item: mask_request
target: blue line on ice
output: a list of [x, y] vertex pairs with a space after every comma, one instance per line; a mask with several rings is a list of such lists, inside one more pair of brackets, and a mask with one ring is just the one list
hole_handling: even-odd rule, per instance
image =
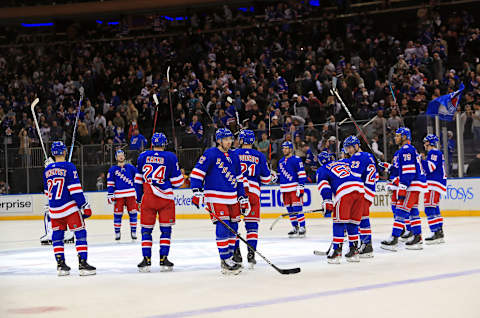
[[480, 274], [480, 268], [465, 271], [449, 273], [404, 280], [381, 283], [361, 286], [350, 288], [340, 289], [320, 292], [301, 295], [275, 298], [267, 300], [227, 305], [173, 313], [160, 315], [150, 316], [147, 318], [176, 318], [189, 317], [206, 314], [211, 314], [235, 310], [261, 307], [270, 305], [281, 304], [289, 302], [303, 301], [311, 299], [358, 292], [379, 289], [425, 282], [435, 281], [458, 277]]

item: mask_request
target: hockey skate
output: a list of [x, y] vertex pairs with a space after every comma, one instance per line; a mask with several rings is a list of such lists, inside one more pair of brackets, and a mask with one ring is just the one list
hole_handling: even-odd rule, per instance
[[387, 240], [385, 240], [381, 242], [381, 248], [387, 250], [393, 251], [396, 252], [398, 248], [398, 237], [392, 236]]
[[412, 232], [411, 231], [407, 231], [405, 230], [403, 234], [400, 236], [400, 240], [404, 242], [408, 241], [414, 236]]
[[440, 229], [438, 230], [431, 235], [433, 236], [428, 237], [425, 239], [425, 243], [429, 245], [438, 244], [444, 243], [444, 236], [443, 231], [444, 230]]
[[243, 261], [241, 253], [240, 248], [236, 248], [234, 251], [232, 259], [233, 259], [233, 261], [241, 266]]
[[346, 260], [349, 262], [360, 262], [358, 247], [358, 243], [356, 242], [354, 242], [349, 248], [349, 252], [346, 254], [345, 255]]
[[300, 227], [298, 230], [298, 235], [300, 238], [304, 238], [306, 235], [306, 228], [304, 227]]
[[139, 272], [144, 272], [142, 273], [150, 272], [151, 263], [151, 259], [148, 257], [144, 257], [142, 261], [142, 262], [137, 265]]
[[40, 238], [40, 241], [41, 245], [52, 245], [52, 242], [51, 235], [46, 234], [44, 235]]
[[234, 262], [232, 258], [227, 258], [229, 259], [221, 260], [221, 266], [222, 274], [227, 275], [238, 275], [242, 270], [241, 266], [238, 264]]
[[413, 239], [412, 239], [406, 243], [405, 244], [405, 248], [411, 250], [422, 250], [423, 248], [422, 243], [422, 238], [421, 234], [416, 234], [418, 235], [414, 235]]
[[362, 243], [359, 249], [359, 257], [362, 258], [373, 258], [373, 247], [371, 242], [367, 242], [369, 243]]
[[247, 256], [247, 259], [249, 266], [250, 269], [254, 269], [254, 267], [256, 264], [257, 263], [255, 259], [255, 252], [249, 249]]
[[288, 233], [289, 238], [295, 238], [297, 235], [298, 237], [299, 229], [298, 227], [295, 227], [289, 232]]
[[81, 259], [79, 256], [79, 272], [80, 276], [85, 276], [96, 275], [96, 268], [88, 264], [86, 259]]
[[70, 267], [66, 265], [65, 260], [62, 258], [58, 257], [57, 260], [57, 275], [60, 276], [68, 276], [70, 273]]
[[160, 267], [162, 272], [166, 272], [174, 270], [173, 269], [174, 264], [168, 260], [167, 256], [161, 256], [160, 259]]
[[115, 233], [115, 239], [116, 241], [120, 241], [121, 237], [121, 233], [119, 232], [117, 233]]
[[137, 240], [137, 236], [136, 232], [131, 232], [131, 237], [132, 241], [136, 241]]
[[337, 249], [330, 248], [328, 253], [327, 256], [327, 262], [330, 264], [340, 264], [342, 255], [342, 245], [341, 243]]

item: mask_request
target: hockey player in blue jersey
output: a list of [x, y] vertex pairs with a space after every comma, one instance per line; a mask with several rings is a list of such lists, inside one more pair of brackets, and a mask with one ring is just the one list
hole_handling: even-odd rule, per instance
[[167, 140], [166, 136], [162, 133], [154, 133], [151, 140], [153, 150], [147, 150], [140, 155], [137, 161], [137, 173], [135, 177], [135, 188], [137, 201], [140, 205], [141, 213], [140, 224], [141, 222], [142, 246], [143, 261], [137, 265], [139, 272], [149, 272], [151, 265], [152, 233], [158, 215], [158, 219], [161, 233], [160, 240], [160, 263], [161, 271], [172, 271], [174, 264], [168, 260], [172, 230], [172, 227], [175, 223], [175, 207], [173, 191], [172, 187], [179, 187], [185, 182], [180, 171], [176, 155], [171, 152], [165, 151]]
[[288, 234], [289, 238], [298, 237], [305, 237], [306, 233], [306, 226], [305, 217], [302, 211], [303, 207], [304, 185], [306, 181], [306, 174], [303, 163], [300, 157], [293, 155], [293, 144], [289, 141], [282, 142], [282, 149], [284, 156], [280, 160], [278, 164], [278, 175], [283, 204], [287, 209], [293, 229]]
[[374, 200], [375, 194], [375, 185], [378, 178], [375, 159], [372, 154], [362, 151], [360, 147], [360, 141], [357, 137], [352, 135], [346, 138], [344, 142], [344, 147], [350, 156], [349, 160], [351, 169], [354, 176], [360, 177], [363, 183], [365, 192], [363, 201], [361, 206], [362, 212], [362, 217], [359, 228], [361, 244], [359, 250], [359, 254], [360, 258], [368, 258], [373, 257], [373, 252], [369, 214], [370, 207]]
[[65, 161], [66, 151], [66, 146], [60, 141], [55, 141], [51, 147], [51, 152], [55, 159], [55, 162], [50, 164], [45, 168], [44, 175], [44, 193], [48, 197], [49, 207], [49, 214], [51, 219], [53, 232], [52, 237], [54, 253], [57, 263], [57, 271], [59, 276], [69, 275], [70, 269], [65, 263], [64, 248], [64, 233], [68, 228], [75, 233], [76, 243], [76, 248], [79, 260], [79, 272], [80, 276], [96, 275], [96, 268], [87, 263], [87, 233], [85, 227], [84, 219], [90, 217], [92, 213], [91, 209], [85, 198], [75, 165]]
[[233, 260], [233, 255], [236, 243], [236, 237], [220, 222], [216, 222], [219, 218], [237, 232], [241, 214], [249, 216], [250, 210], [250, 204], [244, 188], [244, 181], [238, 156], [230, 149], [233, 141], [233, 135], [230, 130], [223, 128], [216, 130], [216, 140], [219, 147], [213, 147], [205, 151], [196, 164], [190, 176], [191, 180], [191, 187], [194, 195], [191, 203], [200, 209], [204, 197], [207, 209], [211, 214], [212, 220], [216, 227], [216, 241], [221, 261], [222, 274], [239, 274], [242, 266]]
[[[238, 137], [241, 148], [236, 150], [235, 153], [238, 157], [240, 161], [241, 169], [244, 179], [245, 191], [250, 203], [251, 209], [249, 215], [244, 215], [244, 219], [247, 236], [247, 241], [252, 247], [256, 249], [258, 237], [258, 232], [260, 217], [260, 185], [275, 182], [276, 176], [272, 174], [267, 165], [267, 161], [265, 155], [258, 151], [252, 148], [255, 138], [254, 132], [250, 130], [242, 130]], [[233, 257], [234, 261], [241, 264], [242, 260], [239, 247], [239, 241], [237, 240]], [[249, 249], [247, 256], [247, 260], [251, 268], [256, 264], [255, 253]]]
[[318, 189], [323, 200], [323, 207], [325, 216], [333, 213], [333, 241], [328, 253], [327, 258], [328, 263], [335, 264], [339, 264], [342, 254], [342, 248], [345, 230], [347, 231], [349, 242], [349, 251], [345, 256], [348, 262], [359, 262], [358, 248], [359, 232], [359, 227], [362, 217], [362, 209], [358, 208], [363, 204], [364, 196], [364, 187], [361, 179], [353, 174], [348, 160], [334, 161], [333, 154], [323, 151], [318, 156], [319, 167], [316, 174]]
[[395, 140], [396, 144], [400, 146], [399, 150], [394, 154], [394, 168], [398, 174], [398, 183], [396, 191], [396, 202], [394, 216], [394, 223], [391, 237], [387, 240], [381, 242], [381, 248], [396, 252], [398, 244], [398, 238], [400, 237], [405, 226], [405, 220], [410, 218], [410, 225], [413, 236], [405, 245], [406, 249], [412, 249], [417, 250], [422, 248], [421, 221], [419, 216], [418, 205], [419, 195], [427, 190], [426, 176], [421, 164], [421, 160], [420, 156], [414, 147], [410, 144], [411, 140], [411, 133], [409, 129], [405, 127], [401, 127], [396, 131]]
[[432, 236], [425, 238], [426, 244], [437, 244], [444, 243], [443, 223], [443, 219], [440, 212], [439, 203], [441, 196], [446, 194], [446, 187], [447, 179], [445, 171], [445, 160], [442, 152], [436, 148], [440, 139], [435, 135], [429, 134], [423, 139], [425, 150], [427, 151], [426, 160], [422, 160], [422, 166], [426, 173], [428, 191], [424, 196], [424, 201], [425, 213], [427, 217]]
[[123, 150], [120, 149], [115, 152], [115, 157], [117, 161], [117, 165], [112, 166], [109, 170], [107, 176], [107, 200], [109, 204], [114, 203], [114, 222], [115, 240], [120, 240], [121, 236], [121, 228], [122, 218], [124, 210], [124, 206], [126, 205], [130, 220], [131, 239], [136, 241], [137, 237], [136, 233], [137, 225], [137, 215], [138, 211], [134, 183], [136, 172], [136, 168], [132, 165], [125, 162], [125, 154]]

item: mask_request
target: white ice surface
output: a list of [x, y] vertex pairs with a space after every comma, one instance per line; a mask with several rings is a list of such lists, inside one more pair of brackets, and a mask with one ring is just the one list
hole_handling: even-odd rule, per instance
[[[173, 273], [161, 273], [158, 264], [158, 227], [154, 232], [152, 273], [138, 273], [136, 266], [141, 260], [140, 242], [130, 243], [127, 220], [123, 220], [123, 239], [121, 243], [113, 242], [113, 220], [87, 220], [89, 251], [89, 262], [97, 268], [97, 276], [79, 278], [74, 245], [66, 245], [67, 263], [73, 268], [69, 277], [57, 277], [52, 247], [40, 246], [39, 241], [43, 227], [42, 221], [0, 221], [0, 317], [249, 317], [476, 317], [480, 317], [480, 240], [478, 234], [480, 227], [480, 218], [449, 218], [445, 220], [446, 244], [429, 246], [425, 245], [422, 251], [401, 250], [395, 253], [382, 250], [379, 246], [381, 240], [390, 235], [392, 219], [372, 219], [375, 257], [355, 264], [328, 265], [323, 257], [313, 256], [313, 250], [327, 250], [331, 236], [331, 221], [323, 219], [308, 220], [308, 236], [304, 239], [288, 239], [285, 234], [289, 228], [287, 220], [279, 222], [272, 232], [268, 228], [273, 220], [262, 220], [258, 249], [280, 267], [286, 268], [300, 266], [303, 272], [296, 275], [280, 275], [257, 256], [258, 264], [254, 271], [245, 269], [239, 276], [225, 277], [220, 274], [218, 254], [214, 240], [214, 228], [208, 220], [179, 220], [174, 228], [170, 258], [176, 265]], [[430, 235], [423, 219], [424, 233]], [[246, 263], [246, 247], [241, 246]]]

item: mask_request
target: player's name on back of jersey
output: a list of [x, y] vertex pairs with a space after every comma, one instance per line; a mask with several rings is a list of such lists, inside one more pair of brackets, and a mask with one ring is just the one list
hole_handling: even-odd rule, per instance
[[164, 164], [164, 158], [162, 157], [151, 156], [147, 156], [146, 161], [146, 163], [153, 163]]
[[259, 158], [257, 156], [251, 155], [245, 155], [242, 154], [238, 155], [238, 156], [241, 162], [248, 161], [257, 164], [259, 163]]
[[54, 175], [59, 176], [66, 176], [67, 171], [64, 169], [58, 168], [54, 168], [46, 171], [45, 177], [47, 178]]

